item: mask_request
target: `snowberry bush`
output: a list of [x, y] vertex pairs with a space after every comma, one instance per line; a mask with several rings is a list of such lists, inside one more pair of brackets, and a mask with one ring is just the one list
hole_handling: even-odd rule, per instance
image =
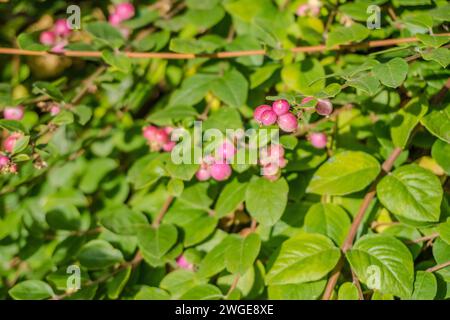
[[444, 0], [256, 0], [80, 1], [75, 7], [70, 2], [17, 0], [0, 2], [0, 253], [0, 299], [381, 299], [450, 299], [450, 123], [449, 38], [450, 5]]

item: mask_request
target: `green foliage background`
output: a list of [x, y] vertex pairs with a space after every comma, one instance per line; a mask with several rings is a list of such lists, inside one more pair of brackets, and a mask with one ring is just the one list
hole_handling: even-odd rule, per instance
[[[171, 0], [167, 1], [135, 1], [137, 15], [124, 24], [132, 31], [128, 39], [106, 22], [110, 1], [80, 1], [82, 28], [74, 33], [66, 50], [101, 51], [101, 57], [73, 58], [62, 56], [0, 56], [0, 108], [22, 104], [27, 108], [22, 121], [0, 120], [3, 140], [9, 132], [21, 131], [27, 137], [14, 152], [13, 159], [19, 166], [19, 173], [0, 175], [0, 299], [320, 299], [330, 275], [341, 261], [344, 267], [332, 292], [332, 299], [358, 299], [358, 282], [366, 299], [449, 299], [450, 290], [450, 244], [449, 174], [450, 170], [450, 99], [448, 93], [449, 36], [433, 36], [448, 31], [450, 7], [446, 1], [433, 0], [323, 1], [318, 16], [296, 16], [296, 9], [306, 1], [272, 0]], [[257, 166], [234, 166], [233, 176], [225, 182], [198, 182], [194, 176], [196, 165], [174, 166], [167, 153], [151, 152], [142, 135], [143, 125], [191, 127], [195, 119], [204, 119], [203, 128], [259, 128], [252, 116], [254, 107], [267, 102], [266, 97], [283, 97], [296, 105], [304, 95], [330, 99], [339, 113], [327, 119], [311, 114], [300, 122], [300, 134], [281, 137], [289, 163], [275, 183], [260, 177]], [[49, 49], [36, 41], [39, 32], [50, 27], [55, 17], [66, 17], [66, 1], [17, 1], [0, 2], [0, 46], [40, 51]], [[166, 52], [200, 54], [196, 59], [127, 59], [123, 51]], [[376, 192], [356, 230], [353, 248], [340, 252], [367, 191]], [[418, 41], [387, 47], [350, 47], [346, 44], [417, 36]], [[304, 134], [314, 131], [326, 132], [330, 140], [326, 150], [313, 149]], [[266, 54], [222, 59], [200, 55], [223, 51], [264, 50]], [[370, 3], [381, 6], [381, 29], [370, 30], [365, 27]], [[81, 289], [76, 292], [67, 291], [68, 268], [73, 265], [81, 266]], [[320, 45], [345, 45], [337, 50], [293, 54], [291, 47]], [[55, 101], [64, 109], [54, 118], [39, 108], [39, 101]], [[382, 178], [382, 164], [399, 147], [392, 172]], [[182, 254], [195, 270], [181, 269], [175, 261]], [[379, 273], [379, 283], [373, 281], [373, 268]]]

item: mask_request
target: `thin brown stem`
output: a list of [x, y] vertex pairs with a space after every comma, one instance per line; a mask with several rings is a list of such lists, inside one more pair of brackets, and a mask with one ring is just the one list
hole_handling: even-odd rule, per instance
[[161, 209], [155, 219], [153, 223], [153, 227], [155, 227], [155, 228], [159, 226], [163, 218], [170, 206], [174, 198], [173, 196], [169, 196], [165, 201], [162, 208]]
[[97, 78], [99, 76], [106, 70], [106, 66], [101, 66], [97, 68], [97, 70], [84, 81], [84, 84], [80, 90], [76, 95], [71, 101], [71, 104], [78, 104], [84, 96], [89, 90], [92, 86]]
[[232, 293], [234, 289], [236, 289], [238, 283], [240, 278], [240, 276], [241, 275], [237, 274], [234, 279], [226, 295], [227, 299], [231, 293]]
[[437, 265], [429, 268], [425, 270], [428, 272], [434, 272], [445, 268], [449, 266], [450, 266], [450, 261], [447, 261], [447, 262], [440, 264]]
[[357, 289], [358, 293], [358, 299], [360, 300], [364, 300], [364, 297], [360, 282], [356, 274], [352, 269], [351, 271], [353, 283]]
[[[171, 52], [133, 52], [127, 51], [123, 53], [128, 57], [132, 58], [155, 59], [153, 58], [164, 59], [185, 59], [208, 58], [217, 58], [219, 59], [245, 56], [264, 55], [268, 52], [264, 50], [244, 50], [242, 51], [228, 51], [206, 54], [173, 53]], [[354, 44], [328, 47], [325, 45], [305, 46], [288, 49], [293, 53], [309, 53], [330, 51], [353, 50], [363, 50], [371, 48], [391, 46], [401, 44], [417, 42], [419, 40], [415, 37], [404, 38], [377, 40]], [[0, 54], [17, 55], [39, 56], [54, 55], [55, 53], [44, 51], [36, 51], [12, 48], [7, 48], [1, 47]], [[68, 50], [58, 55], [70, 57], [82, 57], [101, 58], [102, 54], [100, 51], [84, 51]], [[436, 34], [433, 36], [449, 36], [450, 33], [443, 33], [441, 34]]]
[[439, 237], [439, 233], [433, 233], [433, 234], [426, 236], [421, 237], [414, 240], [407, 241], [407, 243], [414, 244], [415, 244], [432, 240], [437, 239], [435, 238]]

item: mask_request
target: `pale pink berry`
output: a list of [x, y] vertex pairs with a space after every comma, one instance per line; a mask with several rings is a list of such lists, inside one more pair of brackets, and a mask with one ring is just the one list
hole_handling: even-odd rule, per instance
[[50, 112], [51, 116], [54, 116], [60, 113], [60, 107], [59, 105], [55, 105], [50, 108]]
[[309, 139], [313, 147], [320, 149], [322, 149], [326, 147], [327, 143], [327, 138], [326, 134], [322, 133], [312, 133], [309, 135]]
[[10, 164], [9, 168], [9, 172], [11, 173], [15, 173], [18, 171], [18, 167], [17, 164], [13, 163], [14, 164]]
[[296, 117], [292, 114], [291, 113], [287, 113], [278, 117], [278, 124], [281, 129], [286, 132], [292, 132], [296, 130], [298, 126], [298, 121]]
[[210, 166], [210, 173], [212, 178], [218, 181], [222, 181], [227, 180], [230, 176], [232, 172], [231, 166], [229, 164], [223, 163], [216, 163]]
[[276, 100], [272, 105], [272, 110], [279, 116], [288, 113], [290, 108], [289, 102], [283, 99], [279, 99], [281, 100]]
[[8, 120], [21, 120], [23, 117], [24, 113], [24, 109], [22, 106], [19, 106], [15, 107], [6, 107], [3, 112], [4, 118]]
[[269, 163], [262, 168], [264, 177], [265, 176], [270, 176], [275, 175], [277, 174], [279, 170], [279, 166], [277, 164], [273, 163]]
[[306, 97], [302, 99], [301, 104], [303, 105], [308, 103], [309, 101], [314, 100], [314, 97]]
[[0, 155], [0, 169], [1, 169], [9, 164], [9, 160], [10, 162], [9, 158], [3, 155]]
[[280, 157], [278, 160], [278, 166], [281, 168], [285, 168], [287, 164], [287, 160], [283, 157]]
[[135, 15], [135, 9], [132, 3], [119, 3], [115, 8], [115, 14], [117, 14], [120, 18], [122, 20], [127, 20], [131, 18]]
[[331, 114], [333, 110], [333, 108], [332, 104], [329, 100], [325, 99], [319, 99], [317, 104], [316, 107], [316, 112], [320, 115], [327, 116]]
[[209, 154], [205, 156], [203, 160], [203, 164], [207, 166], [210, 165], [214, 164], [216, 161], [216, 159], [210, 154]]
[[153, 126], [148, 126], [143, 128], [143, 136], [148, 140], [155, 140], [156, 135], [159, 129], [157, 127]]
[[44, 31], [42, 32], [41, 33], [39, 39], [42, 44], [47, 45], [52, 45], [54, 44], [56, 40], [56, 36], [54, 32], [50, 31]]
[[56, 45], [53, 46], [50, 51], [56, 53], [63, 53], [65, 50], [65, 46], [69, 43], [66, 41], [59, 41], [61, 42], [57, 42]]
[[267, 110], [263, 112], [261, 116], [261, 123], [264, 125], [270, 125], [274, 124], [277, 120], [277, 116], [275, 112], [271, 110]]
[[170, 141], [166, 143], [162, 147], [165, 152], [171, 152], [175, 146], [176, 144], [176, 142], [174, 141]]
[[220, 162], [224, 162], [228, 161], [232, 159], [236, 153], [236, 149], [234, 145], [230, 142], [226, 141], [221, 144], [220, 144], [216, 150], [216, 159]]
[[170, 127], [164, 127], [163, 130], [169, 135], [173, 132], [174, 128]]
[[303, 4], [301, 5], [297, 8], [296, 13], [299, 16], [306, 16], [307, 12], [309, 9], [309, 5], [307, 4]]
[[53, 27], [54, 33], [59, 36], [65, 37], [69, 35], [70, 35], [71, 31], [70, 27], [68, 25], [67, 20], [63, 19], [58, 19], [55, 23]]
[[272, 107], [268, 105], [259, 105], [254, 111], [254, 118], [257, 122], [261, 124], [262, 123], [262, 119], [261, 117], [263, 112], [270, 110], [272, 110]]
[[113, 26], [119, 26], [122, 21], [121, 17], [116, 13], [112, 13], [108, 18], [109, 23]]
[[19, 133], [13, 133], [4, 140], [3, 145], [4, 150], [10, 153], [12, 153], [14, 149], [14, 147], [17, 141], [18, 140], [20, 139], [22, 135]]
[[263, 166], [269, 164], [269, 163], [278, 162], [280, 158], [284, 157], [284, 149], [281, 145], [277, 144], [273, 144], [266, 148], [262, 148], [260, 152], [260, 162]]
[[186, 258], [182, 255], [176, 259], [176, 261], [177, 265], [181, 268], [183, 269], [192, 270], [194, 269], [194, 265], [193, 264], [188, 262]]
[[208, 180], [211, 176], [209, 169], [205, 168], [200, 168], [196, 173], [196, 178], [200, 181], [204, 181]]
[[158, 143], [164, 144], [169, 141], [169, 136], [163, 129], [159, 129], [156, 133], [154, 141]]

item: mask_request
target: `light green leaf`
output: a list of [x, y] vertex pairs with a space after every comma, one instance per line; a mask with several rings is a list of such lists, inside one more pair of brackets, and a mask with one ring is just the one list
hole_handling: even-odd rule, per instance
[[287, 194], [289, 190], [288, 184], [284, 178], [282, 178], [274, 182], [272, 182], [264, 178], [254, 178], [249, 184], [247, 188], [245, 198], [246, 208], [257, 221], [263, 225], [270, 226], [274, 224], [281, 218], [287, 203]]
[[383, 84], [387, 86], [392, 88], [396, 88], [402, 84], [406, 78], [408, 71], [408, 63], [404, 59], [400, 58], [395, 58], [386, 63], [376, 65], [373, 69], [373, 72], [379, 81]]
[[123, 261], [123, 256], [121, 251], [116, 249], [109, 243], [104, 240], [92, 240], [83, 246], [79, 254], [78, 253], [78, 258], [82, 266], [91, 269], [103, 269], [111, 266], [122, 261]]
[[270, 300], [315, 300], [319, 298], [322, 294], [326, 284], [326, 280], [320, 280], [318, 281], [295, 284], [273, 285], [268, 286], [268, 295]]
[[320, 194], [337, 195], [343, 195], [359, 191], [365, 188], [368, 184], [374, 180], [380, 171], [380, 165], [378, 161], [367, 153], [356, 151], [346, 151], [337, 154], [331, 158], [316, 171], [308, 187], [307, 192]]
[[122, 46], [125, 42], [123, 36], [118, 29], [106, 22], [99, 21], [97, 22], [93, 22], [86, 25], [85, 30], [93, 36], [97, 40], [104, 45], [109, 46], [113, 48], [118, 48]]
[[155, 287], [142, 286], [138, 292], [134, 297], [134, 300], [170, 300], [170, 296], [165, 290]]
[[413, 130], [423, 116], [424, 116], [428, 109], [428, 106], [425, 100], [423, 99], [414, 98], [396, 114], [390, 125], [390, 128], [392, 140], [395, 146], [402, 148], [405, 147]]
[[245, 200], [245, 195], [246, 189], [248, 184], [241, 182], [236, 178], [227, 184], [221, 192], [216, 203], [215, 207], [215, 211], [218, 218], [222, 217], [234, 211], [238, 206], [241, 203]]
[[158, 266], [164, 264], [162, 257], [173, 247], [177, 240], [177, 230], [175, 226], [168, 224], [163, 224], [156, 228], [150, 227], [144, 228], [140, 228], [137, 233], [138, 239], [138, 245], [146, 262], [153, 266]]
[[245, 237], [231, 237], [228, 242], [228, 246], [225, 252], [225, 264], [227, 269], [230, 273], [243, 275], [253, 264], [260, 251], [261, 241], [259, 235], [253, 233]]
[[214, 81], [211, 85], [211, 89], [214, 94], [225, 103], [233, 107], [241, 107], [245, 104], [247, 97], [248, 85], [247, 81], [241, 73], [234, 69], [232, 69]]
[[55, 295], [51, 287], [46, 283], [42, 281], [38, 280], [26, 280], [19, 283], [9, 290], [9, 295], [16, 300], [41, 300], [49, 298]]
[[347, 252], [347, 258], [352, 268], [360, 281], [372, 289], [377, 289], [383, 293], [390, 294], [403, 298], [408, 298], [412, 295], [414, 275], [413, 260], [411, 254], [405, 245], [401, 241], [389, 236], [377, 235], [366, 235], [358, 240], [350, 251]]
[[103, 226], [109, 230], [115, 233], [125, 235], [136, 235], [138, 229], [146, 226], [149, 224], [144, 214], [137, 211], [131, 209], [124, 205], [122, 205], [117, 207], [105, 209], [105, 213], [102, 217], [100, 222]]
[[450, 144], [450, 103], [445, 109], [439, 110], [433, 110], [421, 119], [421, 123], [426, 127], [428, 131], [442, 140]]
[[424, 34], [417, 34], [416, 36], [420, 41], [426, 45], [434, 48], [438, 48], [450, 41], [450, 37], [448, 36], [435, 36]]
[[425, 51], [421, 53], [422, 56], [424, 60], [429, 61], [434, 61], [438, 63], [443, 67], [446, 68], [450, 63], [450, 50], [447, 48], [436, 48], [438, 49], [433, 49], [430, 51]]
[[190, 289], [180, 297], [180, 300], [218, 300], [222, 298], [223, 296], [222, 292], [215, 286], [214, 286], [210, 284], [205, 284], [197, 286], [196, 286]]
[[272, 267], [269, 271], [266, 278], [266, 283], [269, 285], [307, 282], [319, 280], [334, 268], [340, 257], [340, 250], [325, 236], [318, 234], [301, 234], [286, 241], [282, 244], [281, 249]]
[[359, 296], [357, 287], [352, 283], [350, 282], [345, 282], [339, 287], [338, 294], [338, 300], [359, 300]]
[[432, 273], [424, 271], [417, 271], [415, 278], [414, 286], [414, 290], [411, 299], [414, 300], [432, 300], [435, 298], [437, 291], [437, 282], [435, 277]]
[[448, 156], [450, 153], [450, 143], [448, 143], [439, 139], [437, 139], [434, 144], [433, 144], [431, 153], [433, 158], [442, 168], [446, 173], [448, 175], [450, 175], [450, 157]]
[[439, 220], [440, 212], [440, 206], [443, 194], [443, 190], [438, 178], [429, 171], [414, 164], [403, 166], [395, 170], [389, 175], [384, 177], [377, 186], [377, 191], [378, 197], [381, 202], [389, 211], [398, 216], [419, 222], [435, 222]]
[[351, 42], [360, 42], [369, 36], [370, 32], [368, 28], [360, 24], [356, 23], [349, 27], [338, 27], [331, 31], [328, 36], [326, 43], [327, 47], [330, 48], [336, 45], [340, 45], [347, 44]]

